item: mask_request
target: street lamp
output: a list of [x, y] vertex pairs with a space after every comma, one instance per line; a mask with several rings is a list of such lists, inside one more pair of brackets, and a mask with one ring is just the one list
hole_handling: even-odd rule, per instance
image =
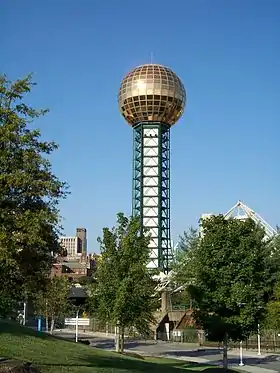
[[[261, 354], [261, 346], [260, 331], [260, 327], [259, 322], [257, 326], [258, 332], [257, 338], [258, 348], [258, 356], [262, 355]], [[239, 366], [244, 366], [245, 364], [243, 362], [243, 345], [241, 340], [240, 342], [240, 361]], [[240, 308], [247, 304], [245, 303], [239, 303], [239, 306]], [[260, 309], [263, 307], [258, 306], [258, 309]]]
[[26, 313], [27, 307], [27, 303], [28, 302], [24, 301], [23, 306], [23, 326], [27, 325], [26, 324], [26, 317], [27, 311]]
[[70, 288], [68, 298], [72, 304], [76, 307], [76, 325], [75, 338], [76, 344], [78, 341], [78, 329], [79, 315], [79, 311], [81, 307], [82, 306], [86, 303], [85, 302], [87, 296], [85, 290], [81, 287], [76, 287], [74, 286]]
[[[239, 366], [244, 366], [245, 364], [243, 362], [243, 342], [241, 339], [240, 344], [240, 359]], [[239, 303], [239, 306], [240, 308], [244, 306], [247, 303]]]
[[239, 366], [244, 366], [243, 359], [243, 343], [244, 342], [240, 341], [240, 361]]
[[262, 355], [261, 354], [261, 345], [260, 330], [260, 325], [258, 322], [258, 333], [257, 337], [258, 345], [258, 356]]

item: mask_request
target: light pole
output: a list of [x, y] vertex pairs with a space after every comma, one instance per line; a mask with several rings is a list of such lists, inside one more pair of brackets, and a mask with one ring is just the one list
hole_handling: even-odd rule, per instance
[[75, 339], [76, 344], [78, 341], [78, 329], [79, 313], [79, 307], [77, 307], [76, 316], [76, 326]]
[[260, 330], [260, 326], [258, 323], [258, 337], [257, 335], [258, 339], [258, 356], [262, 355], [261, 354], [261, 345]]
[[26, 324], [26, 315], [27, 311], [26, 313], [27, 306], [26, 301], [24, 301], [23, 306], [23, 326], [27, 325]]
[[[260, 327], [259, 322], [257, 326], [258, 333], [257, 337], [258, 351], [258, 356], [262, 355], [261, 354], [261, 346], [260, 331]], [[240, 341], [240, 361], [239, 366], [244, 366], [245, 364], [243, 362], [243, 348], [242, 341]], [[239, 303], [239, 307], [241, 308], [242, 307], [247, 303]], [[258, 309], [261, 309], [263, 307], [258, 307]]]
[[240, 341], [240, 359], [239, 366], [244, 366], [243, 359], [243, 343], [244, 342]]
[[[240, 344], [240, 359], [239, 366], [244, 366], [243, 359], [243, 342], [241, 339]], [[239, 303], [239, 306], [240, 308], [244, 306], [246, 303]]]
[[79, 316], [79, 312], [82, 306], [85, 304], [86, 296], [85, 290], [81, 287], [72, 286], [69, 291], [68, 299], [69, 299], [76, 310], [75, 337], [76, 344], [78, 341], [78, 336]]

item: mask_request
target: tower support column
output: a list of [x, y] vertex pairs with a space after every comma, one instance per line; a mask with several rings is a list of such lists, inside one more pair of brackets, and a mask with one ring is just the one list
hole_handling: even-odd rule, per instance
[[156, 122], [143, 122], [133, 127], [133, 142], [134, 146], [133, 153], [133, 215], [140, 217], [142, 228], [148, 228], [151, 235], [150, 248], [150, 260], [148, 264], [149, 268], [160, 269], [163, 273], [168, 273], [172, 257], [172, 253], [170, 239], [170, 126]]

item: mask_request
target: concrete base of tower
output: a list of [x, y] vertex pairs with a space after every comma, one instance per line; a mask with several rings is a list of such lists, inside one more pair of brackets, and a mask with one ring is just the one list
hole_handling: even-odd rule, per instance
[[170, 294], [171, 293], [167, 290], [163, 290], [161, 294], [161, 312], [164, 313], [168, 312], [171, 307], [169, 307], [171, 299]]
[[152, 328], [154, 335], [154, 340], [163, 340], [168, 341], [174, 339], [174, 332], [176, 332], [176, 328], [179, 324], [182, 319], [186, 314], [186, 310], [172, 310], [171, 295], [168, 290], [161, 291], [161, 309], [155, 313], [154, 317], [156, 321]]

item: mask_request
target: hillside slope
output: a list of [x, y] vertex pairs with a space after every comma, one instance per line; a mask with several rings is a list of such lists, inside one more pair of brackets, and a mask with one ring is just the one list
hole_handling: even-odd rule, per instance
[[[129, 373], [177, 373], [214, 372], [223, 371], [214, 367], [207, 367], [202, 365], [189, 363], [180, 360], [162, 359], [143, 358], [139, 359], [117, 354], [113, 352], [109, 352], [82, 344], [59, 338], [43, 333], [37, 332], [31, 329], [23, 327], [16, 323], [7, 322], [0, 320], [0, 359], [14, 359], [31, 363], [37, 367], [43, 373]], [[235, 371], [229, 370], [228, 373]]]
[[43, 372], [60, 373], [58, 372], [87, 373], [103, 373], [107, 372], [116, 373], [123, 373], [127, 372], [134, 373], [158, 373], [177, 373], [181, 372], [190, 373], [196, 371], [206, 369], [198, 366], [193, 369], [192, 366], [181, 361], [162, 359], [149, 359], [141, 360], [119, 355], [90, 347], [82, 344], [64, 340], [20, 326], [18, 324], [0, 321], [0, 358], [18, 359], [27, 362], [31, 362], [39, 368]]

